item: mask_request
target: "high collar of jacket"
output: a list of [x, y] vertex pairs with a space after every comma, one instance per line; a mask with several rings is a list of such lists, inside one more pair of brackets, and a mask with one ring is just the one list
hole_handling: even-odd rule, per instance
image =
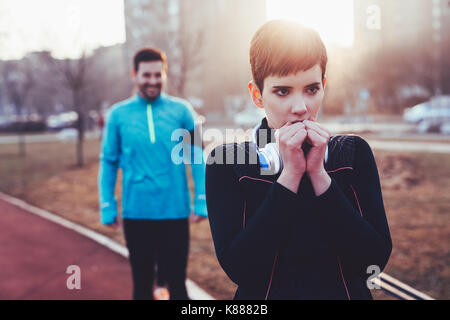
[[144, 98], [138, 93], [135, 94], [135, 98], [139, 103], [144, 105], [147, 106], [148, 104], [152, 104], [150, 105], [155, 106], [161, 103], [164, 99], [166, 95], [164, 92], [160, 92], [162, 93], [155, 99], [156, 100], [150, 101]]
[[276, 142], [275, 135], [274, 136], [276, 129], [270, 128], [266, 117], [265, 117], [261, 120], [261, 124], [258, 130], [256, 135], [257, 143], [259, 148], [264, 148], [264, 147], [267, 143]]

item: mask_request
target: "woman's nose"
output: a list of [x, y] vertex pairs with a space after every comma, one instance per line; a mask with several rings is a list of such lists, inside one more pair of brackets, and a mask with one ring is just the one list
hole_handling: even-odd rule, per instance
[[295, 101], [294, 101], [292, 105], [292, 113], [294, 113], [300, 115], [301, 115], [307, 112], [307, 108], [305, 103], [303, 99], [299, 99]]

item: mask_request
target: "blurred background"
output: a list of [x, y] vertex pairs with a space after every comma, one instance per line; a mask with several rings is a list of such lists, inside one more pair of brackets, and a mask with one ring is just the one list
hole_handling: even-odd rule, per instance
[[[395, 249], [385, 272], [437, 299], [450, 299], [450, 255], [448, 245], [450, 238], [450, 2], [445, 0], [149, 0], [0, 0], [0, 190], [105, 234], [123, 244], [122, 232], [108, 230], [99, 224], [96, 180], [101, 134], [107, 109], [114, 103], [130, 96], [133, 89], [130, 75], [134, 51], [146, 46], [161, 48], [168, 54], [169, 74], [167, 93], [189, 100], [204, 123], [204, 129], [251, 128], [265, 115], [250, 102], [246, 85], [251, 78], [248, 54], [250, 38], [266, 20], [282, 18], [295, 20], [318, 30], [326, 44], [329, 56], [326, 96], [319, 120], [335, 134], [354, 133], [363, 136], [373, 148], [379, 169], [385, 204]], [[231, 298], [235, 287], [218, 266], [207, 221], [192, 229], [188, 276], [216, 298]], [[373, 290], [377, 299], [390, 298], [378, 290]], [[120, 182], [116, 194], [120, 200]], [[243, 139], [244, 135], [230, 139]]]

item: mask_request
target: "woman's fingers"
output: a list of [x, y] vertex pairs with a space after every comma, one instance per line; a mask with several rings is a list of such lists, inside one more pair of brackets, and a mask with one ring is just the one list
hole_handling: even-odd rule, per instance
[[301, 149], [302, 144], [307, 136], [307, 131], [303, 128], [296, 131], [293, 136], [290, 137], [288, 141], [287, 139], [287, 144], [292, 147], [297, 147], [295, 148]]
[[304, 123], [306, 127], [315, 131], [319, 134], [324, 137], [329, 138], [331, 134], [329, 130], [321, 125], [319, 123], [307, 120], [305, 120]]
[[318, 123], [313, 121], [305, 120], [305, 121], [292, 124], [291, 122], [286, 123], [284, 126], [277, 130], [275, 135], [278, 143], [281, 141], [282, 144], [292, 147], [296, 147], [300, 148], [305, 140], [310, 144], [314, 146], [320, 146], [327, 143], [330, 136], [330, 132], [325, 128]]
[[292, 124], [289, 121], [286, 125], [279, 129], [279, 138], [284, 140], [285, 141], [289, 140], [291, 138], [300, 130], [305, 129], [305, 125], [304, 124], [300, 122]]
[[287, 123], [275, 131], [275, 138], [277, 143], [279, 143], [280, 137], [282, 135], [284, 135], [287, 129], [291, 124], [292, 123], [288, 122]]
[[331, 135], [331, 132], [324, 126], [320, 123], [318, 122], [307, 120], [305, 125], [308, 124], [314, 127], [316, 127], [322, 130], [323, 131], [324, 131], [329, 135]]
[[308, 128], [306, 131], [307, 131], [307, 133], [308, 141], [314, 146], [320, 146], [328, 143], [328, 137], [325, 137], [321, 135], [316, 131]]
[[290, 149], [301, 149], [301, 146], [303, 142], [306, 138], [307, 137], [307, 133], [305, 129], [305, 126], [301, 124], [294, 124], [289, 127], [284, 133], [283, 131], [283, 135], [280, 135], [280, 139], [279, 143]]

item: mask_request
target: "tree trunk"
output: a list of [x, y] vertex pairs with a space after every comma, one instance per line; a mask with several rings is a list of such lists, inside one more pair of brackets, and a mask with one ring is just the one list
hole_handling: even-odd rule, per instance
[[79, 132], [79, 136], [77, 144], [77, 166], [79, 167], [83, 167], [84, 165], [84, 163], [83, 158], [84, 160], [83, 153], [83, 138], [80, 138], [81, 135], [82, 137], [82, 133]]
[[18, 141], [19, 145], [19, 156], [23, 158], [26, 156], [25, 143], [25, 137], [26, 123], [22, 118], [22, 107], [20, 104], [20, 107], [17, 107], [17, 112], [19, 116], [19, 127], [18, 125], [19, 133]]
[[82, 112], [77, 112], [78, 116], [77, 127], [78, 136], [76, 150], [77, 148], [77, 166], [79, 167], [83, 167], [84, 165], [83, 145], [84, 139], [84, 124]]

